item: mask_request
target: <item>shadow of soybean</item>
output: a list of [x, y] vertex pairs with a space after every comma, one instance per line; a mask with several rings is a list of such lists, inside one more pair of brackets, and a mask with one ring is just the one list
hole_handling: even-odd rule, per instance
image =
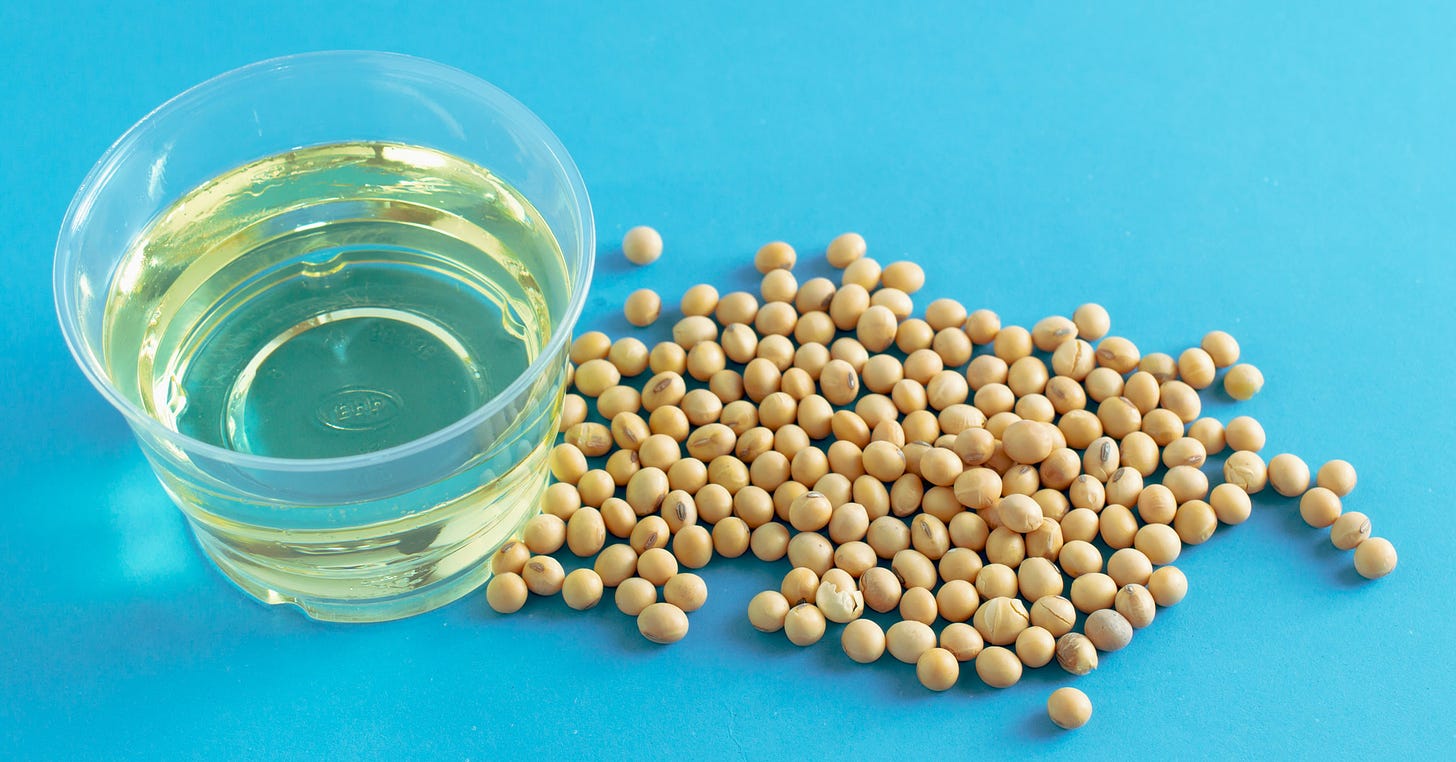
[[[1359, 588], [1365, 581], [1354, 571], [1352, 552], [1339, 550], [1329, 540], [1329, 528], [1311, 528], [1302, 518], [1299, 507], [1300, 497], [1284, 497], [1268, 486], [1251, 496], [1252, 512], [1246, 524], [1277, 527], [1278, 532], [1287, 542], [1289, 561], [1302, 574], [1318, 574], [1323, 581], [1342, 589]], [[1203, 469], [1209, 476], [1210, 488], [1222, 482], [1222, 467], [1231, 451], [1226, 450], [1219, 455], [1209, 457]], [[1243, 531], [1242, 525], [1232, 526], [1219, 523], [1213, 537], [1206, 544], [1215, 544], [1225, 533]], [[1198, 546], [1185, 546], [1182, 552], [1196, 551]], [[1344, 504], [1344, 510], [1359, 510], [1354, 506]], [[1270, 457], [1267, 447], [1261, 454]]]
[[951, 690], [957, 693], [973, 697], [977, 700], [996, 700], [1009, 689], [999, 689], [988, 685], [980, 678], [975, 669], [975, 659], [960, 663], [960, 674], [956, 686]]
[[1368, 580], [1358, 574], [1354, 566], [1352, 557], [1345, 564], [1343, 568], [1333, 575], [1333, 582], [1345, 589], [1358, 589], [1374, 584], [1378, 584], [1378, 581]]
[[614, 234], [609, 237], [604, 235], [601, 243], [597, 246], [594, 263], [594, 276], [605, 275], [621, 276], [641, 268], [628, 260], [622, 250], [621, 239], [627, 230], [623, 230], [618, 233]]
[[[817, 643], [801, 647], [790, 642], [782, 630], [771, 633], [761, 632], [751, 626], [745, 618], [729, 621], [724, 634], [767, 658], [808, 661], [814, 665], [815, 670], [836, 675], [861, 674], [868, 672], [893, 691], [896, 698], [907, 700], [933, 700], [938, 694], [923, 687], [919, 682], [914, 664], [901, 663], [887, 651], [875, 662], [863, 664], [854, 661], [843, 651], [841, 638], [846, 625], [828, 621], [823, 637]], [[894, 611], [884, 615], [868, 609], [862, 617], [876, 622], [884, 631], [899, 618]], [[786, 562], [776, 562], [770, 566], [784, 568], [762, 589], [777, 589], [777, 583], [788, 569]], [[962, 680], [965, 676], [969, 662], [962, 665]], [[766, 566], [755, 559], [751, 562], [760, 566]]]
[[1338, 549], [1329, 541], [1327, 529], [1314, 531], [1317, 535], [1310, 540], [1307, 555], [1318, 562], [1318, 568], [1322, 570], [1325, 581], [1344, 590], [1352, 590], [1364, 587], [1372, 582], [1360, 576], [1354, 567], [1353, 552]]
[[1299, 510], [1299, 498], [1286, 498], [1267, 488], [1253, 497], [1255, 514], [1274, 514], [1274, 522], [1289, 541], [1290, 554], [1300, 563], [1298, 568], [1315, 570], [1326, 583], [1345, 589], [1358, 588], [1366, 581], [1353, 569], [1353, 551], [1341, 551], [1330, 542], [1329, 528], [1313, 528], [1304, 521]]
[[[636, 619], [621, 612], [615, 604], [615, 588], [604, 588], [600, 602], [592, 608], [579, 611], [568, 607], [561, 595], [543, 596], [531, 593], [523, 607], [513, 614], [501, 614], [491, 609], [485, 598], [485, 586], [458, 602], [467, 606], [466, 617], [474, 623], [510, 618], [528, 618], [534, 634], [564, 643], [580, 639], [597, 643], [611, 643], [621, 652], [650, 653], [662, 647], [645, 639], [637, 628]], [[591, 568], [591, 559], [578, 558], [564, 551], [553, 555], [562, 565], [567, 575], [579, 568]]]
[[[843, 626], [828, 623], [824, 637], [818, 643], [805, 647], [797, 646], [790, 641], [782, 629], [774, 632], [762, 632], [752, 626], [748, 621], [745, 613], [741, 619], [735, 617], [724, 623], [722, 634], [737, 641], [757, 653], [770, 658], [795, 658], [806, 651], [813, 651], [825, 645], [832, 639], [837, 643], [838, 635], [836, 629]], [[746, 601], [744, 607], [746, 611]]]
[[845, 656], [839, 646], [843, 625], [827, 621], [824, 635], [819, 641], [808, 646], [798, 646], [792, 643], [782, 629], [774, 632], [761, 632], [750, 624], [747, 618], [747, 607], [753, 596], [764, 590], [778, 590], [784, 576], [791, 568], [786, 559], [772, 562], [763, 562], [749, 553], [736, 559], [715, 558], [713, 565], [729, 566], [737, 582], [748, 582], [750, 588], [741, 599], [732, 602], [733, 609], [722, 625], [721, 635], [768, 659], [803, 660], [812, 659], [823, 668], [837, 672], [846, 672], [857, 665]]
[[[1018, 685], [1033, 686], [1048, 693], [1057, 688], [1071, 686], [1077, 681], [1077, 676], [1068, 673], [1059, 666], [1055, 658], [1048, 664], [1038, 668], [1024, 668], [1022, 678]], [[1099, 653], [1099, 661], [1107, 654]]]
[[1049, 742], [1063, 738], [1067, 731], [1055, 725], [1044, 711], [1029, 711], [1024, 714], [1022, 719], [1017, 725], [1017, 734], [1021, 737], [1040, 742]]
[[[590, 634], [593, 641], [612, 644], [619, 653], [636, 654], [653, 654], [668, 646], [647, 640], [638, 629], [636, 617], [627, 615], [617, 608], [614, 597], [615, 587], [604, 590], [603, 599], [597, 606], [585, 611], [573, 611], [558, 599], [559, 608], [567, 618], [586, 619], [596, 631]], [[692, 614], [689, 614], [689, 639], [692, 635]], [[572, 637], [584, 637], [586, 633], [572, 633]]]
[[[887, 650], [876, 661], [869, 664], [860, 664], [854, 661], [844, 652], [837, 633], [831, 655], [833, 660], [845, 665], [845, 669], [867, 670], [874, 675], [874, 679], [893, 690], [897, 699], [909, 701], [933, 701], [942, 694], [927, 689], [920, 682], [916, 672], [916, 665], [901, 662]], [[867, 609], [864, 618], [874, 621], [885, 631], [900, 618], [895, 610], [885, 615]], [[940, 627], [932, 625], [938, 637]], [[964, 664], [962, 664], [962, 680], [964, 677]], [[838, 625], [840, 632], [845, 625]]]
[[842, 634], [846, 626], [845, 624], [830, 623], [822, 640], [807, 650], [814, 651], [814, 658], [821, 670], [835, 674], [847, 674], [862, 673], [868, 671], [873, 672], [875, 666], [885, 659], [891, 659], [887, 653], [878, 661], [871, 664], [861, 664], [851, 659], [844, 651], [842, 645]]
[[[716, 555], [704, 568], [680, 570], [697, 574], [706, 582], [709, 593], [707, 601], [699, 611], [689, 613], [690, 628], [687, 639], [693, 638], [695, 631], [701, 636], [731, 641], [738, 645], [768, 654], [790, 655], [801, 650], [788, 641], [781, 631], [776, 633], [762, 633], [752, 627], [747, 618], [747, 607], [752, 597], [762, 590], [778, 590], [783, 576], [790, 568], [787, 561], [764, 562], [754, 557], [751, 551], [732, 559]], [[639, 638], [634, 625], [633, 633]]]

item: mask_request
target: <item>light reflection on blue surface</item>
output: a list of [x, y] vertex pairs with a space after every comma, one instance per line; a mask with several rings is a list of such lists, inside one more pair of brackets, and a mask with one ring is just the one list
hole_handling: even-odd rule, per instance
[[18, 591], [24, 599], [33, 596], [57, 602], [86, 603], [98, 601], [169, 597], [197, 584], [206, 573], [205, 562], [193, 545], [182, 515], [170, 501], [136, 447], [130, 453], [107, 456], [93, 455], [86, 479], [78, 479], [70, 472], [39, 473], [12, 494], [14, 524], [6, 535], [15, 551], [43, 559], [43, 565], [26, 578], [27, 585]]
[[192, 543], [185, 519], [163, 491], [144, 460], [138, 467], [129, 468], [108, 493], [101, 508], [109, 514], [116, 543], [120, 582], [161, 596], [174, 592], [188, 581], [189, 572], [197, 571], [200, 553]]

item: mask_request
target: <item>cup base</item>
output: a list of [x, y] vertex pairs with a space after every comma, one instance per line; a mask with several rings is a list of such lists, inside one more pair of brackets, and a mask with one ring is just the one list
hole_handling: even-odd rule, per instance
[[497, 483], [491, 484], [494, 500], [473, 492], [429, 512], [439, 518], [404, 534], [391, 534], [376, 525], [357, 528], [344, 537], [334, 532], [310, 539], [299, 532], [246, 526], [222, 520], [185, 501], [176, 501], [188, 517], [197, 545], [230, 581], [262, 603], [295, 605], [313, 619], [340, 622], [374, 622], [398, 619], [429, 611], [459, 599], [484, 584], [491, 577], [490, 558], [497, 548], [520, 532], [528, 520], [538, 512], [545, 481], [544, 445]]
[[428, 586], [390, 597], [371, 600], [310, 598], [275, 590], [255, 579], [223, 555], [209, 549], [203, 535], [194, 533], [202, 549], [229, 581], [253, 598], [268, 605], [293, 605], [310, 618], [321, 621], [348, 623], [364, 623], [383, 622], [406, 618], [445, 606], [469, 594], [488, 581], [492, 575], [487, 559], [458, 573], [453, 577], [432, 583]]
[[[482, 586], [492, 575], [488, 556], [500, 542], [496, 531], [472, 544], [457, 551], [457, 556], [469, 559], [457, 572], [431, 580], [426, 584], [394, 594], [370, 598], [313, 596], [278, 589], [277, 585], [270, 585], [248, 571], [248, 564], [206, 532], [193, 527], [194, 538], [203, 552], [229, 580], [248, 595], [265, 604], [295, 606], [312, 619], [333, 622], [362, 623], [391, 621], [427, 612], [454, 602]], [[531, 514], [527, 513], [504, 534], [508, 537], [517, 534]]]

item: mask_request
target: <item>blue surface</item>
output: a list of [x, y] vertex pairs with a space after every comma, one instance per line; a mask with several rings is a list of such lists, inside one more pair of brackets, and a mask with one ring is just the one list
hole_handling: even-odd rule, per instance
[[[1452, 6], [1336, 3], [1138, 4], [953, 4], [881, 18], [875, 6], [733, 4], [709, 13], [672, 2], [624, 7], [346, 2], [309, 10], [230, 2], [202, 14], [168, 2], [53, 9], [39, 2], [0, 5], [5, 266], [0, 295], [8, 315], [0, 371], [0, 477], [5, 497], [0, 549], [0, 757], [487, 758], [497, 755], [747, 758], [914, 755], [1425, 758], [1456, 753], [1452, 674], [1451, 380], [1456, 371], [1447, 333], [1456, 314], [1456, 62]], [[1287, 500], [1261, 494], [1254, 519], [1184, 553], [1190, 596], [1078, 684], [1096, 703], [1092, 724], [1073, 734], [1054, 732], [1042, 711], [1048, 692], [1073, 680], [1052, 666], [999, 693], [968, 675], [947, 695], [925, 692], [904, 664], [852, 665], [833, 639], [806, 651], [749, 628], [742, 611], [753, 592], [776, 584], [786, 565], [716, 561], [705, 571], [712, 597], [680, 645], [652, 647], [609, 605], [581, 615], [539, 600], [511, 619], [491, 615], [478, 595], [414, 620], [374, 626], [332, 626], [246, 600], [201, 559], [121, 422], [71, 364], [51, 311], [48, 281], [53, 236], [74, 188], [108, 143], [156, 104], [197, 81], [258, 58], [324, 48], [383, 48], [433, 57], [491, 79], [538, 112], [575, 155], [592, 193], [604, 248], [586, 322], [620, 334], [619, 303], [630, 290], [652, 284], [672, 301], [693, 281], [751, 286], [751, 252], [773, 237], [799, 244], [808, 273], [825, 270], [816, 254], [835, 233], [858, 228], [882, 262], [908, 256], [925, 264], [930, 285], [919, 300], [950, 295], [1024, 325], [1095, 298], [1144, 350], [1178, 351], [1214, 327], [1233, 331], [1269, 383], [1243, 410], [1264, 420], [1271, 452], [1354, 461], [1361, 481], [1346, 506], [1366, 512], [1402, 554], [1394, 576], [1366, 585]], [[662, 263], [629, 271], [610, 245], [634, 223], [657, 225], [668, 244]]]

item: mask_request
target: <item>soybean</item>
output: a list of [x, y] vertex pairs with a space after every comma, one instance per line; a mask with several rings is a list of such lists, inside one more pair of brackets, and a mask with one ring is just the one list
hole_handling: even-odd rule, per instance
[[1268, 483], [1276, 492], [1286, 497], [1294, 497], [1302, 494], [1309, 488], [1310, 474], [1309, 469], [1303, 460], [1292, 454], [1283, 453], [1273, 457], [1269, 462], [1267, 468]]
[[813, 603], [800, 603], [789, 610], [785, 617], [784, 630], [790, 642], [801, 647], [811, 645], [819, 641], [825, 633], [826, 621], [822, 612]]
[[751, 624], [761, 632], [776, 632], [782, 629], [791, 606], [781, 593], [772, 590], [760, 592], [751, 599], [748, 608], [748, 616]]
[[976, 658], [975, 663], [976, 672], [983, 682], [994, 688], [1008, 688], [1020, 681], [1023, 670], [1022, 664], [1012, 651], [1000, 646], [990, 646], [983, 649]]
[[1397, 554], [1392, 544], [1383, 538], [1371, 537], [1364, 540], [1355, 548], [1354, 563], [1356, 570], [1363, 578], [1374, 580], [1385, 576], [1393, 571], [1397, 564]]
[[1054, 724], [1064, 729], [1076, 729], [1086, 724], [1092, 713], [1092, 706], [1090, 701], [1082, 691], [1071, 687], [1062, 687], [1053, 692], [1048, 699], [1047, 706], [1048, 715]]
[[497, 573], [491, 580], [487, 587], [486, 593], [487, 601], [491, 608], [499, 613], [506, 614], [514, 613], [523, 607], [527, 599], [529, 590], [523, 579], [517, 572]]
[[826, 251], [826, 259], [831, 266], [837, 269], [843, 269], [864, 256], [867, 248], [864, 238], [858, 233], [850, 232], [839, 235], [831, 241]]
[[631, 293], [624, 304], [624, 315], [628, 322], [637, 327], [644, 327], [649, 326], [657, 320], [661, 311], [661, 299], [656, 292], [649, 289], [640, 289]]
[[646, 265], [656, 261], [662, 254], [663, 242], [659, 233], [653, 228], [646, 226], [638, 226], [629, 230], [624, 237], [622, 244], [623, 253], [629, 261], [636, 265]]
[[1262, 373], [1254, 366], [1250, 364], [1242, 363], [1233, 366], [1226, 371], [1223, 384], [1227, 394], [1234, 399], [1243, 401], [1250, 399], [1260, 391], [1265, 383]]
[[841, 635], [841, 644], [844, 651], [854, 662], [866, 664], [879, 660], [886, 650], [886, 635], [878, 624], [868, 619], [857, 619], [847, 624]]
[[1353, 466], [1346, 461], [1335, 459], [1327, 462], [1320, 467], [1317, 473], [1316, 480], [1317, 486], [1331, 490], [1337, 497], [1343, 497], [1353, 491], [1357, 481], [1357, 475]]
[[659, 644], [669, 644], [679, 641], [686, 635], [689, 625], [686, 615], [681, 609], [671, 603], [660, 602], [649, 605], [637, 617], [638, 628], [642, 635], [650, 641]]
[[922, 685], [934, 691], [946, 691], [955, 684], [959, 676], [959, 664], [957, 658], [947, 649], [937, 647], [926, 650], [917, 661], [916, 674]]

